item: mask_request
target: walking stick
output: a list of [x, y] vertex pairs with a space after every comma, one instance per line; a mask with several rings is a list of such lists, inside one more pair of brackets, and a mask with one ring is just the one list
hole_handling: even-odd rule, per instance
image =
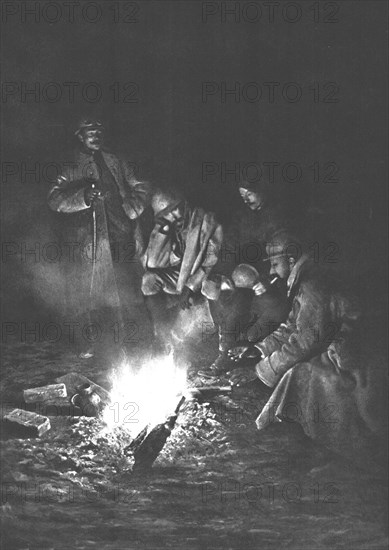
[[[92, 269], [91, 278], [90, 289], [89, 293], [90, 299], [89, 307], [87, 311], [87, 315], [89, 319], [89, 324], [92, 325], [92, 319], [91, 310], [93, 310], [94, 302], [94, 295], [93, 291], [94, 287], [95, 272], [95, 268], [97, 253], [97, 226], [96, 211], [95, 202], [93, 199], [91, 204], [92, 212]], [[85, 359], [91, 358], [94, 354], [92, 345], [90, 345], [87, 350], [80, 353], [80, 358]], [[92, 185], [92, 189], [96, 188], [94, 182]]]
[[[97, 253], [97, 231], [96, 210], [95, 201], [93, 198], [92, 203], [92, 271], [90, 291], [90, 296], [92, 299], [93, 288], [94, 282], [95, 268]], [[96, 184], [92, 183], [92, 189], [95, 189], [95, 185]]]
[[[92, 221], [93, 225], [92, 240], [92, 265], [94, 266], [96, 262], [96, 258], [97, 234], [96, 213], [95, 202], [96, 201], [92, 200]], [[95, 189], [95, 185], [93, 182], [92, 187], [92, 189]]]

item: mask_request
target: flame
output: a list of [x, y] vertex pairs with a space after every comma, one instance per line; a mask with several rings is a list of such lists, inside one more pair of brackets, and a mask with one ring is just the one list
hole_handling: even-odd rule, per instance
[[133, 438], [148, 424], [155, 425], [165, 420], [167, 416], [173, 413], [181, 394], [185, 392], [186, 386], [186, 368], [178, 367], [174, 361], [173, 354], [150, 360], [137, 369], [127, 361], [122, 363], [111, 375], [112, 389], [110, 393], [111, 403], [103, 410], [103, 420], [108, 430], [112, 430], [120, 426], [128, 431]]

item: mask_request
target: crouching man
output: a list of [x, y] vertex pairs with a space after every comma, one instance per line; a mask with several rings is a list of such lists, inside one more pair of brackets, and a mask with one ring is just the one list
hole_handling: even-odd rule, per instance
[[203, 283], [202, 292], [208, 299], [212, 319], [219, 329], [219, 354], [215, 361], [206, 369], [199, 371], [200, 376], [211, 377], [224, 374], [233, 365], [227, 351], [234, 347], [240, 340], [255, 343], [263, 339], [277, 328], [286, 318], [288, 313], [285, 286], [277, 276], [271, 281], [266, 273], [261, 273], [253, 266], [249, 264], [239, 264], [233, 271], [230, 278], [223, 275], [212, 276]]
[[177, 313], [176, 309], [177, 303], [183, 309], [190, 308], [210, 270], [217, 261], [222, 241], [222, 227], [217, 221], [214, 214], [199, 208], [193, 208], [182, 198], [176, 192], [157, 190], [152, 197], [151, 204], [155, 218], [155, 222], [143, 260], [145, 271], [142, 282], [142, 290], [153, 326], [154, 333], [155, 351], [167, 351], [174, 343], [172, 339], [172, 329]]
[[382, 432], [385, 415], [380, 408], [383, 402], [383, 376], [377, 375], [377, 369], [372, 369], [368, 361], [363, 360], [359, 348], [361, 338], [359, 329], [360, 311], [356, 298], [349, 295], [303, 252], [301, 245], [286, 234], [278, 234], [277, 239], [266, 247], [271, 264], [270, 274], [287, 280], [288, 294], [291, 301], [291, 310], [287, 320], [277, 330], [255, 345], [237, 347], [230, 351], [231, 358], [238, 362], [245, 357], [256, 357], [257, 365], [234, 369], [230, 374], [231, 383], [239, 385], [258, 378], [268, 387], [275, 390], [256, 421], [259, 430], [274, 422], [285, 421], [299, 423], [308, 436], [333, 450], [354, 459], [357, 452], [361, 456], [376, 448]]
[[[269, 276], [268, 262], [264, 263], [266, 244], [276, 231], [289, 229], [291, 223], [290, 214], [285, 207], [282, 198], [275, 195], [274, 186], [258, 182], [250, 182], [243, 179], [238, 183], [236, 208], [233, 209], [231, 218], [224, 226], [224, 240], [219, 260], [203, 287], [202, 292], [208, 298], [211, 315], [219, 333], [219, 353], [211, 365], [198, 373], [202, 376], [219, 376], [232, 367], [226, 352], [243, 339], [253, 341], [262, 339], [277, 328], [281, 322], [286, 319], [288, 311], [286, 298], [285, 283], [269, 285]], [[262, 292], [265, 285], [268, 292]]]

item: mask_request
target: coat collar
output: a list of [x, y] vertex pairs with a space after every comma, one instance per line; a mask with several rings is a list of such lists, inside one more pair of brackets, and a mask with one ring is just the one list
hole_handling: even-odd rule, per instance
[[290, 295], [293, 289], [297, 285], [303, 271], [308, 267], [309, 257], [307, 254], [303, 254], [301, 258], [297, 262], [293, 268], [288, 278], [287, 282], [288, 292], [288, 296]]
[[91, 151], [90, 153], [81, 149], [80, 148], [79, 153], [78, 151], [80, 157], [83, 161], [84, 159], [86, 160], [93, 159], [93, 154]]
[[[85, 150], [80, 148], [76, 153], [77, 155], [77, 152], [81, 159], [89, 160], [93, 160], [95, 155], [94, 156], [94, 152], [85, 151]], [[95, 153], [100, 153], [105, 160], [112, 155], [103, 149], [101, 149]]]

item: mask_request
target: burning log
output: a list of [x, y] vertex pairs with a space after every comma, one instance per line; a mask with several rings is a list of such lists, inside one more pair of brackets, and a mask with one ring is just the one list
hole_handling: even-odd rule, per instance
[[195, 398], [199, 399], [199, 398], [203, 401], [219, 395], [230, 395], [232, 392], [232, 386], [216, 386], [210, 385], [208, 386], [199, 386], [190, 388], [186, 391], [186, 395], [191, 398]]
[[173, 415], [169, 416], [165, 422], [157, 425], [149, 431], [150, 426], [146, 426], [130, 444], [124, 450], [125, 454], [132, 452], [135, 460], [133, 468], [133, 472], [140, 471], [145, 471], [149, 470], [163, 448], [175, 425], [179, 411], [186, 398], [182, 396], [175, 410]]
[[6, 429], [11, 432], [16, 436], [25, 437], [40, 437], [51, 428], [49, 418], [32, 412], [19, 409], [15, 409], [4, 417]]
[[25, 403], [32, 403], [53, 401], [56, 398], [63, 398], [67, 396], [66, 387], [64, 383], [59, 383], [45, 386], [28, 389], [23, 391], [23, 395]]

